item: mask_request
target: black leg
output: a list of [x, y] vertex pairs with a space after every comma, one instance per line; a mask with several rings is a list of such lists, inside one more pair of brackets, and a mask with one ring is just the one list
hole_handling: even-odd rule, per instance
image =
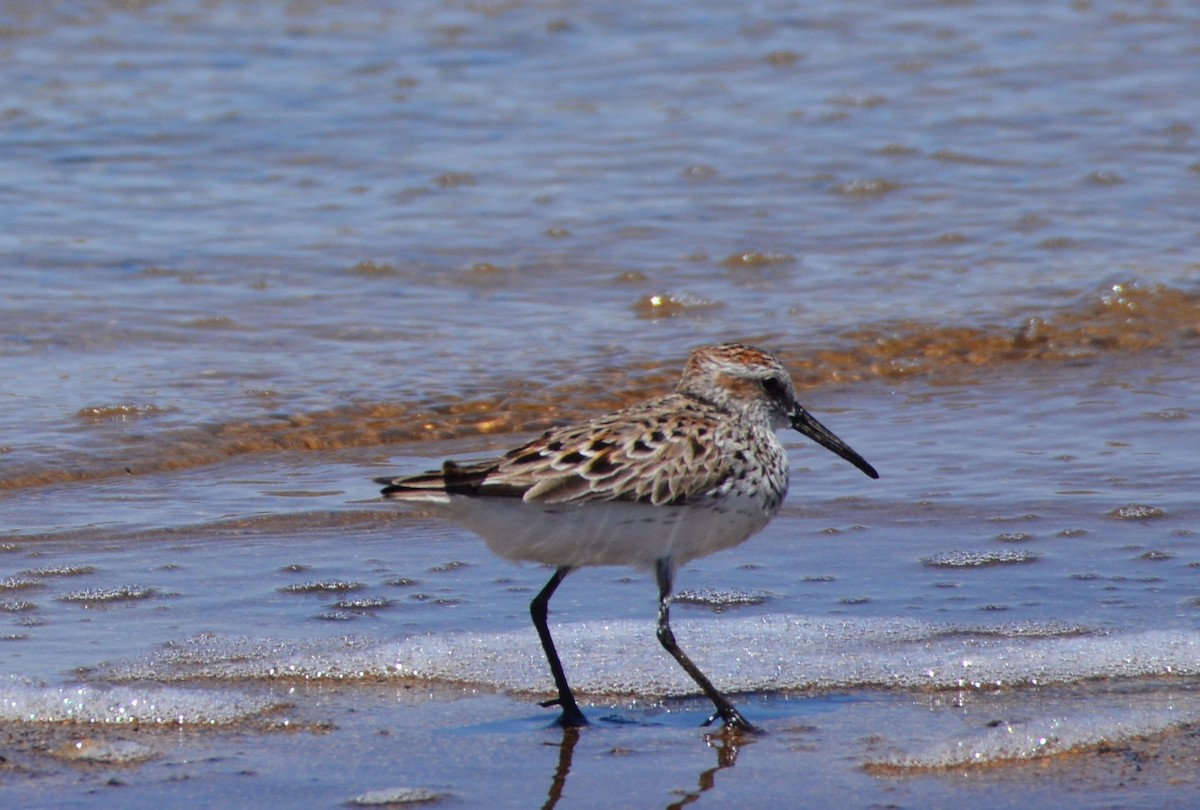
[[530, 611], [559, 693], [559, 698], [540, 704], [545, 707], [558, 705], [563, 709], [559, 723], [565, 727], [575, 727], [587, 725], [588, 721], [579, 708], [567, 681], [552, 639], [547, 622], [549, 601], [558, 586], [571, 569], [565, 566], [557, 569], [545, 587], [531, 602]]
[[680, 648], [675, 639], [669, 623], [669, 602], [673, 581], [673, 566], [667, 557], [656, 562], [656, 572], [659, 589], [659, 604], [657, 636], [661, 644], [676, 660], [715, 705], [717, 711], [704, 725], [710, 725], [717, 717], [721, 718], [726, 728], [747, 731], [756, 730], [718, 690]]

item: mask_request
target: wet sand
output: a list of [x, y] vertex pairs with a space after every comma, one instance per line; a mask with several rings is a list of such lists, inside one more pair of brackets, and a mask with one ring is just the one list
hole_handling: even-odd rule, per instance
[[[699, 727], [709, 708], [692, 699], [660, 705], [585, 703], [594, 725], [578, 731], [549, 726], [544, 712], [528, 702], [472, 689], [429, 688], [418, 683], [341, 685], [282, 681], [267, 688], [285, 707], [230, 727], [190, 728], [136, 724], [78, 726], [3, 724], [3, 793], [12, 807], [208, 805], [251, 806], [266, 800], [298, 806], [373, 804], [383, 795], [427, 798], [435, 806], [679, 807], [694, 801], [755, 807], [891, 806], [916, 808], [974, 803], [1003, 809], [1068, 800], [1085, 807], [1186, 807], [1195, 795], [1199, 752], [1194, 726], [1037, 757], [957, 767], [903, 767], [878, 763], [893, 748], [941, 724], [970, 725], [982, 731], [1015, 720], [1029, 703], [1050, 698], [1034, 689], [1017, 694], [918, 694], [878, 691], [742, 696], [739, 702], [765, 733], [741, 736]], [[1094, 687], [1076, 686], [1055, 691], [1054, 700], [1080, 702], [1093, 697]], [[1125, 686], [1135, 700], [1140, 684]]]

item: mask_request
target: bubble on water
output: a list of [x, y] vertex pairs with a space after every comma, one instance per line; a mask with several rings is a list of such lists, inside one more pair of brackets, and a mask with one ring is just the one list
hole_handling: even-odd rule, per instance
[[383, 609], [393, 606], [396, 603], [390, 599], [382, 597], [365, 597], [360, 598], [341, 600], [333, 604], [333, 608], [340, 610], [357, 611], [371, 611]]
[[703, 606], [718, 612], [732, 608], [762, 604], [770, 598], [768, 593], [740, 590], [722, 590], [706, 588], [680, 590], [671, 601], [683, 604]]
[[1147, 414], [1151, 418], [1163, 421], [1178, 421], [1190, 418], [1190, 413], [1187, 409], [1181, 408], [1169, 408]]
[[440, 597], [425, 593], [414, 593], [409, 596], [409, 599], [426, 604], [441, 606], [455, 606], [461, 604], [463, 600], [453, 597]]
[[75, 414], [77, 418], [84, 422], [96, 424], [108, 422], [123, 422], [174, 413], [177, 409], [172, 406], [161, 406], [151, 403], [140, 404], [136, 403], [117, 403], [87, 406], [80, 409]]
[[1159, 508], [1147, 505], [1135, 504], [1127, 504], [1116, 509], [1109, 513], [1109, 516], [1115, 519], [1128, 520], [1149, 520], [1162, 518], [1166, 516], [1165, 512]]
[[1018, 532], [1010, 532], [997, 535], [994, 539], [999, 542], [1008, 543], [1020, 543], [1029, 542], [1035, 540], [1036, 536], [1028, 533]]
[[0, 722], [90, 724], [134, 724], [200, 726], [232, 724], [285, 705], [276, 698], [250, 695], [229, 690], [184, 689], [158, 686], [109, 686], [97, 684], [49, 687], [18, 683], [0, 683]]
[[[838, 185], [834, 189], [839, 193], [847, 196], [858, 197], [871, 197], [880, 196], [901, 188], [901, 185], [889, 180], [874, 178], [852, 180]], [[947, 241], [959, 241], [952, 237]]]
[[133, 585], [111, 588], [98, 588], [72, 592], [58, 597], [58, 601], [85, 603], [107, 603], [111, 602], [144, 600], [153, 597], [157, 592], [155, 588]]
[[278, 588], [278, 592], [292, 594], [317, 594], [342, 593], [360, 590], [367, 586], [363, 583], [339, 580], [325, 580], [321, 581], [311, 581], [289, 585]]
[[25, 577], [8, 577], [4, 578], [0, 578], [0, 591], [29, 590], [44, 587], [44, 583], [38, 580]]
[[790, 254], [767, 251], [752, 250], [747, 252], [731, 254], [724, 259], [722, 264], [731, 269], [736, 269], [776, 264], [794, 264], [798, 260]]
[[394, 787], [368, 791], [350, 799], [347, 803], [352, 806], [363, 807], [373, 807], [428, 803], [438, 801], [446, 797], [444, 793], [426, 788], [412, 787]]
[[320, 620], [334, 622], [346, 622], [355, 620], [359, 614], [347, 611], [331, 610], [320, 614], [316, 617]]
[[94, 573], [96, 570], [94, 566], [88, 565], [62, 565], [22, 571], [20, 575], [28, 577], [66, 577], [81, 576]]
[[722, 306], [721, 302], [685, 293], [655, 294], [644, 296], [634, 303], [633, 308], [635, 316], [643, 318], [666, 318], [705, 312]]
[[993, 551], [959, 551], [955, 550], [936, 554], [920, 559], [923, 565], [935, 568], [976, 568], [1002, 565], [1023, 564], [1038, 560], [1038, 555], [1032, 552], [1011, 550]]

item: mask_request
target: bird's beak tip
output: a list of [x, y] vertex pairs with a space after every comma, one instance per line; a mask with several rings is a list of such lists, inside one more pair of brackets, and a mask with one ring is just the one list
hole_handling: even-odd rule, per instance
[[810, 414], [801, 407], [798, 406], [791, 416], [792, 427], [799, 432], [847, 461], [871, 478], [876, 480], [880, 477], [878, 471], [860, 455], [825, 427]]

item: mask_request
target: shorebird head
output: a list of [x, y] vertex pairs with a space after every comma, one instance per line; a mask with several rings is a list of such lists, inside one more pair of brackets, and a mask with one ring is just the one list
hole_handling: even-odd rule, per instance
[[712, 404], [724, 410], [740, 414], [745, 418], [769, 425], [773, 429], [791, 427], [852, 464], [870, 477], [879, 478], [878, 473], [866, 460], [820, 423], [797, 402], [794, 385], [787, 371], [776, 357], [762, 349], [742, 344], [722, 344], [697, 348], [689, 356], [677, 392]]

